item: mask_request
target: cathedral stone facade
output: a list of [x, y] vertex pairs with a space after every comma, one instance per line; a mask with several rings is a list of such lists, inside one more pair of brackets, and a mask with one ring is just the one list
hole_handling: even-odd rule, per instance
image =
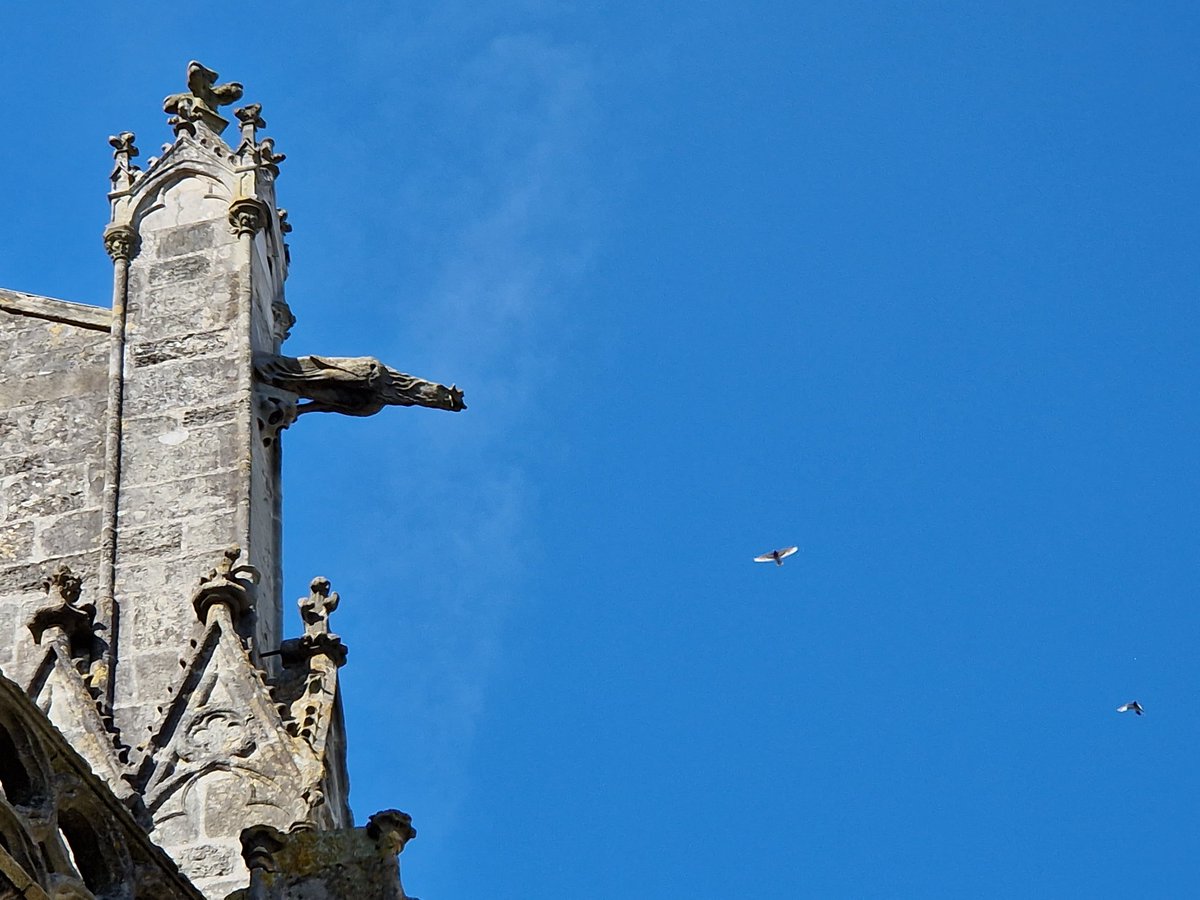
[[300, 605], [304, 634], [286, 639], [282, 632], [280, 439], [282, 432], [309, 411], [368, 416], [390, 405], [463, 410], [461, 391], [398, 372], [375, 359], [285, 355], [281, 348], [295, 319], [284, 297], [290, 225], [274, 194], [281, 161], [256, 103], [238, 107], [232, 139], [221, 108], [240, 100], [243, 89], [194, 61], [187, 69], [187, 90], [164, 101], [174, 139], [141, 169], [133, 133], [116, 134], [105, 246], [113, 262], [113, 303], [107, 310], [0, 288], [0, 817], [0, 898], [402, 898], [397, 855], [415, 832], [407, 815], [388, 809], [356, 829], [349, 808], [339, 673], [347, 651], [329, 623], [340, 598], [325, 578], [315, 578]]

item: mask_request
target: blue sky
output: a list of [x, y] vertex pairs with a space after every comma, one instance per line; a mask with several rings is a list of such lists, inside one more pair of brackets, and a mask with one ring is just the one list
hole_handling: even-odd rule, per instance
[[[1200, 615], [1196, 612], [1198, 183], [1197, 6], [1183, 3], [695, 3], [683, 4], [529, 2], [303, 4], [165, 10], [150, 4], [41, 3], [7, 11], [0, 46], [8, 75], [5, 214], [0, 221], [0, 285], [107, 305], [111, 270], [101, 247], [110, 133], [133, 129], [146, 156], [170, 136], [159, 107], [193, 57], [245, 84], [286, 155], [278, 193], [291, 214], [293, 354], [377, 355], [400, 369], [465, 388], [469, 411], [390, 410], [370, 420], [307, 416], [285, 435], [287, 597], [324, 573], [344, 597], [334, 624], [352, 650], [345, 681], [356, 814], [396, 805], [412, 813], [420, 835], [403, 856], [408, 891], [426, 898], [1184, 896], [1200, 879]], [[753, 554], [795, 542], [802, 550], [782, 568], [752, 565]], [[1135, 697], [1147, 708], [1141, 720], [1113, 710]]]

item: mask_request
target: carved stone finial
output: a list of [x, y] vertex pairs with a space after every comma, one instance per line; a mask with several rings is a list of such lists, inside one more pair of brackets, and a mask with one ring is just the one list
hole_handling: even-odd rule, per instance
[[293, 668], [305, 664], [317, 655], [328, 656], [338, 668], [345, 664], [348, 651], [339, 636], [329, 631], [329, 616], [339, 606], [340, 598], [336, 592], [331, 592], [329, 579], [317, 576], [310, 584], [310, 595], [298, 601], [301, 616], [305, 629], [305, 634], [299, 638], [283, 641], [276, 653], [267, 655], [278, 655], [284, 668]]
[[60, 627], [74, 650], [85, 651], [90, 649], [96, 610], [93, 604], [79, 602], [81, 591], [82, 579], [74, 574], [67, 564], [61, 564], [55, 572], [42, 581], [42, 586], [50, 599], [46, 605], [36, 611], [27, 625], [36, 643], [40, 644], [44, 634], [49, 628]]
[[243, 95], [243, 87], [240, 83], [234, 82], [219, 85], [215, 83], [219, 74], [194, 60], [188, 64], [187, 75], [188, 91], [168, 96], [163, 103], [164, 112], [172, 115], [169, 121], [178, 136], [182, 131], [195, 135], [195, 123], [201, 122], [218, 136], [223, 132], [229, 122], [216, 112], [220, 106], [236, 102]]
[[274, 152], [274, 138], [265, 138], [258, 144], [258, 156], [260, 164], [263, 168], [268, 170], [274, 176], [278, 176], [279, 172], [279, 163], [283, 162], [286, 158], [285, 154]]
[[118, 260], [130, 260], [137, 252], [139, 245], [139, 237], [131, 225], [115, 225], [109, 227], [104, 234], [104, 240], [106, 252], [114, 262]]
[[240, 547], [232, 546], [224, 551], [222, 559], [207, 575], [202, 577], [192, 599], [193, 606], [201, 623], [207, 624], [209, 608], [219, 603], [227, 606], [235, 623], [253, 609], [253, 586], [259, 580], [259, 572], [251, 565], [235, 565], [241, 554]]
[[64, 563], [59, 566], [52, 575], [43, 580], [42, 585], [44, 592], [56, 594], [58, 599], [67, 604], [72, 605], [77, 604], [81, 593], [82, 579], [74, 574], [68, 565]]
[[310, 595], [298, 601], [301, 617], [304, 623], [306, 634], [329, 634], [329, 615], [337, 609], [340, 599], [336, 592], [331, 592], [331, 583], [327, 578], [317, 577], [310, 582]]
[[113, 191], [127, 190], [142, 171], [139, 167], [131, 163], [131, 159], [139, 155], [139, 150], [134, 144], [135, 136], [133, 132], [126, 131], [108, 138], [108, 142], [115, 149], [113, 154], [115, 162], [114, 168], [110, 174]]
[[274, 138], [258, 139], [258, 130], [265, 127], [266, 123], [260, 114], [262, 105], [255, 103], [237, 109], [235, 113], [240, 123], [241, 140], [229, 159], [241, 173], [250, 170], [261, 171], [273, 178], [279, 175], [279, 164], [287, 157], [274, 151]]
[[135, 157], [139, 155], [139, 151], [134, 144], [137, 136], [132, 132], [124, 131], [114, 136], [109, 136], [108, 141], [110, 145], [114, 148], [114, 158], [118, 158], [123, 155], [127, 157]]
[[260, 164], [259, 153], [260, 147], [257, 136], [258, 129], [266, 127], [266, 122], [261, 116], [261, 104], [253, 103], [235, 110], [235, 114], [240, 124], [241, 141], [229, 158], [239, 169], [254, 168]]
[[403, 850], [407, 842], [415, 838], [417, 834], [410, 815], [395, 809], [389, 809], [376, 813], [369, 817], [366, 829], [368, 837], [375, 842], [382, 852], [398, 854]]
[[257, 129], [266, 127], [266, 122], [261, 116], [262, 105], [258, 103], [252, 103], [235, 109], [235, 115], [239, 121], [243, 139], [249, 139], [252, 143], [255, 139], [255, 133]]

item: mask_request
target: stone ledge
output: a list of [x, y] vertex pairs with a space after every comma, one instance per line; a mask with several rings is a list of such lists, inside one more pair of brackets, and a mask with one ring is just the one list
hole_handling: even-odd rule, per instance
[[110, 329], [111, 314], [110, 310], [98, 307], [34, 295], [0, 288], [0, 309], [13, 313], [32, 316], [95, 330], [106, 331]]

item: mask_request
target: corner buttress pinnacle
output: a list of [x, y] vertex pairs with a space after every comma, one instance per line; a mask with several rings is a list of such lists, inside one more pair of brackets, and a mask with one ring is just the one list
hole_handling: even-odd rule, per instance
[[134, 144], [136, 137], [133, 132], [125, 131], [108, 138], [108, 142], [114, 149], [114, 167], [110, 175], [111, 184], [113, 192], [128, 190], [132, 185], [143, 173], [139, 167], [131, 163], [131, 159], [139, 155], [139, 150]]

